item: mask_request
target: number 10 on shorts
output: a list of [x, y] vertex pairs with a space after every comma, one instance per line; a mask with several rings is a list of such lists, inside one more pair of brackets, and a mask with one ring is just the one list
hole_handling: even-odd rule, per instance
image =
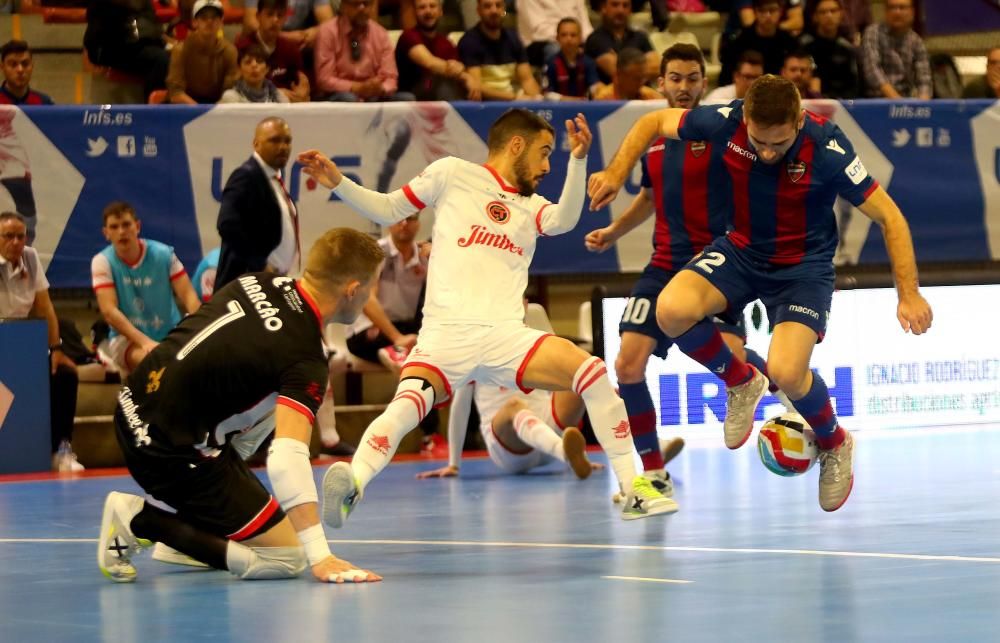
[[650, 300], [646, 298], [629, 297], [627, 301], [622, 318], [622, 322], [635, 325], [640, 325], [644, 324], [648, 316], [649, 311], [651, 307]]

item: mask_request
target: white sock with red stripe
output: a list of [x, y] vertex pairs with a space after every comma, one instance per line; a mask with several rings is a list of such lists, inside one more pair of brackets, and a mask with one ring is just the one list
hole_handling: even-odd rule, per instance
[[623, 489], [627, 493], [631, 490], [633, 479], [636, 475], [632, 442], [625, 404], [616, 394], [607, 375], [606, 365], [600, 358], [593, 356], [586, 360], [579, 368], [573, 378], [573, 391], [583, 399], [596, 437], [609, 458], [612, 467]]
[[371, 423], [363, 435], [351, 463], [354, 475], [361, 490], [390, 462], [403, 437], [416, 426], [432, 409], [435, 396], [433, 386], [423, 379], [410, 377], [400, 381], [393, 399], [382, 414]]
[[567, 462], [560, 435], [552, 428], [546, 424], [529, 409], [523, 409], [514, 416], [512, 423], [517, 436], [526, 444], [558, 459], [563, 462]]

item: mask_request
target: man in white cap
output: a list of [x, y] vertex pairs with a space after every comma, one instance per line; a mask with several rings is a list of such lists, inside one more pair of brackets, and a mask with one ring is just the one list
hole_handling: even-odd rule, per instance
[[192, 17], [192, 30], [185, 41], [177, 44], [172, 51], [170, 65], [166, 83], [170, 102], [182, 104], [210, 104], [218, 102], [225, 90], [233, 86], [238, 76], [237, 53], [235, 46], [221, 36], [223, 9], [222, 0], [198, 0], [193, 4]]

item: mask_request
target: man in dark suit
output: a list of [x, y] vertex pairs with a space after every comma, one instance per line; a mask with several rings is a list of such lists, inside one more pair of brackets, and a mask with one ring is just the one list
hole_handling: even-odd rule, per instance
[[266, 270], [281, 274], [288, 274], [296, 269], [299, 258], [298, 219], [296, 208], [286, 190], [281, 174], [289, 158], [292, 138], [290, 128], [282, 118], [270, 117], [260, 122], [256, 127], [253, 144], [254, 154], [230, 175], [224, 187], [217, 226], [222, 242], [215, 286], [216, 292], [241, 274]]

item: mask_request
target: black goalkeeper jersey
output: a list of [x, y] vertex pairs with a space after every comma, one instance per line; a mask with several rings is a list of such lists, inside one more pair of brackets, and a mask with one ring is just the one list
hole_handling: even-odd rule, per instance
[[212, 300], [182, 322], [147, 356], [128, 378], [119, 399], [121, 410], [138, 444], [144, 440], [147, 422], [175, 446], [215, 446], [214, 429], [220, 421], [251, 408], [273, 392], [278, 394], [277, 403], [296, 409], [312, 421], [324, 395], [329, 370], [322, 338], [322, 321], [315, 303], [294, 279], [266, 273], [246, 274], [214, 294]]

